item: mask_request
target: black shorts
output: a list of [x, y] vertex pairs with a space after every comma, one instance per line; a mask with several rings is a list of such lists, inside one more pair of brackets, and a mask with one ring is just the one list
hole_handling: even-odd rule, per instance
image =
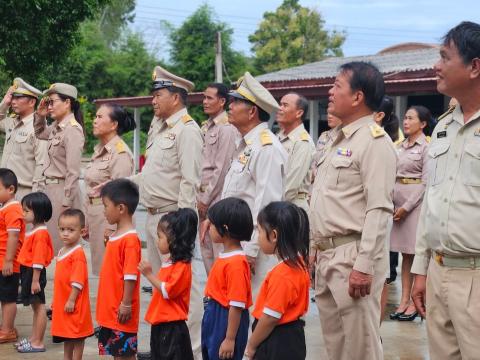
[[0, 271], [0, 302], [11, 303], [15, 303], [17, 299], [18, 295], [18, 291], [20, 274], [18, 273], [14, 273], [9, 276], [3, 276]]
[[153, 325], [151, 327], [151, 334], [150, 343], [152, 359], [159, 360], [193, 360], [193, 355], [191, 342], [188, 328], [185, 321], [174, 321]]
[[[258, 347], [255, 354], [255, 360], [267, 360], [271, 359], [280, 360], [304, 360], [306, 357], [306, 348], [304, 328], [305, 323], [302, 319], [276, 326], [271, 333]], [[257, 324], [258, 320], [254, 320], [252, 327], [252, 331], [254, 330]]]
[[70, 338], [58, 336], [52, 336], [52, 342], [55, 343], [60, 343], [68, 341], [81, 341], [86, 339], [89, 337], [93, 336], [93, 332], [91, 335], [85, 337], [75, 338]]
[[116, 357], [126, 356], [131, 355], [135, 355], [137, 352], [137, 333], [132, 333], [124, 332], [119, 330], [115, 330], [102, 326], [99, 332], [98, 341], [99, 355], [108, 355]]
[[35, 294], [31, 294], [31, 288], [33, 276], [33, 268], [21, 265], [20, 271], [21, 281], [21, 290], [20, 295], [22, 302], [23, 306], [28, 306], [35, 303], [45, 304], [45, 294], [44, 290], [46, 286], [47, 282], [46, 275], [46, 269], [44, 268], [41, 270], [39, 279], [40, 287], [40, 292]]

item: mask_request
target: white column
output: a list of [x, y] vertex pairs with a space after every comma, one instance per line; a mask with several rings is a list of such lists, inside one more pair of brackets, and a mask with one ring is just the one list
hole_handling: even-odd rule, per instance
[[394, 99], [394, 104], [395, 106], [394, 111], [398, 118], [400, 123], [400, 127], [401, 127], [403, 131], [403, 118], [407, 110], [407, 106], [408, 100], [407, 96], [395, 96]]
[[139, 168], [140, 145], [140, 131], [141, 133], [140, 124], [140, 109], [138, 108], [134, 108], [134, 119], [136, 124], [136, 128], [134, 130], [133, 145], [133, 149], [134, 165], [135, 173], [138, 172]]
[[309, 125], [310, 135], [315, 143], [317, 142], [318, 136], [319, 122], [320, 120], [318, 108], [318, 100], [309, 100]]

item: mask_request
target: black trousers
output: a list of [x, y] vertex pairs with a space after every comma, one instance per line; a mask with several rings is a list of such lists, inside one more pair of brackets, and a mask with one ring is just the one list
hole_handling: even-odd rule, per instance
[[170, 322], [153, 325], [151, 327], [151, 332], [150, 343], [152, 360], [193, 360], [193, 355], [191, 342], [188, 328], [185, 321], [173, 321], [175, 322]]
[[[257, 360], [305, 360], [306, 356], [306, 348], [304, 328], [305, 324], [304, 320], [297, 320], [292, 322], [276, 326], [270, 335], [259, 346], [256, 351], [254, 359]], [[252, 331], [254, 330], [257, 324], [258, 320], [255, 320], [252, 326]]]

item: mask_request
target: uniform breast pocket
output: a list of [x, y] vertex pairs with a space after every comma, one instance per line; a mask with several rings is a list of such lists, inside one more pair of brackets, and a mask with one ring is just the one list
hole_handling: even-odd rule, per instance
[[246, 171], [246, 165], [237, 160], [233, 160], [233, 161], [225, 179], [224, 187], [224, 191], [228, 194], [236, 193], [242, 189], [242, 185], [245, 181]]
[[28, 136], [17, 135], [15, 138], [15, 141], [16, 145], [14, 149], [15, 152], [19, 154], [21, 154], [23, 149], [24, 152], [28, 150], [26, 148], [27, 144]]
[[327, 186], [330, 188], [345, 188], [349, 187], [352, 183], [352, 177], [356, 174], [352, 166], [353, 162], [351, 158], [338, 156], [331, 159], [331, 168], [329, 169], [329, 173], [327, 177]]
[[161, 139], [159, 143], [159, 147], [161, 152], [161, 158], [162, 156], [161, 162], [162, 166], [171, 167], [175, 167], [178, 163], [178, 159], [176, 150], [175, 141], [170, 139], [164, 138], [165, 139]]
[[408, 159], [414, 161], [421, 161], [422, 159], [422, 155], [418, 153], [411, 153], [407, 155]]
[[462, 166], [461, 166], [463, 181], [465, 185], [476, 186], [480, 186], [480, 144], [467, 143], [465, 146], [465, 153], [462, 160]]
[[429, 149], [428, 154], [430, 159], [429, 166], [429, 180], [432, 185], [437, 185], [443, 182], [445, 176], [447, 165], [447, 160], [450, 143], [444, 143], [440, 144], [436, 144]]

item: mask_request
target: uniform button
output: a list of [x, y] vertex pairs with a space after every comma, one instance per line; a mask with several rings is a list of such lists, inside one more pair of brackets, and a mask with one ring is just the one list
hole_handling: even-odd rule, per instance
[[441, 222], [441, 226], [445, 226], [445, 223], [443, 222]]
[[449, 179], [451, 181], [453, 181], [453, 176], [450, 176]]
[[458, 154], [455, 154], [454, 157], [457, 158], [458, 158]]
[[448, 201], [448, 199], [446, 198], [444, 198], [444, 202], [447, 203]]

